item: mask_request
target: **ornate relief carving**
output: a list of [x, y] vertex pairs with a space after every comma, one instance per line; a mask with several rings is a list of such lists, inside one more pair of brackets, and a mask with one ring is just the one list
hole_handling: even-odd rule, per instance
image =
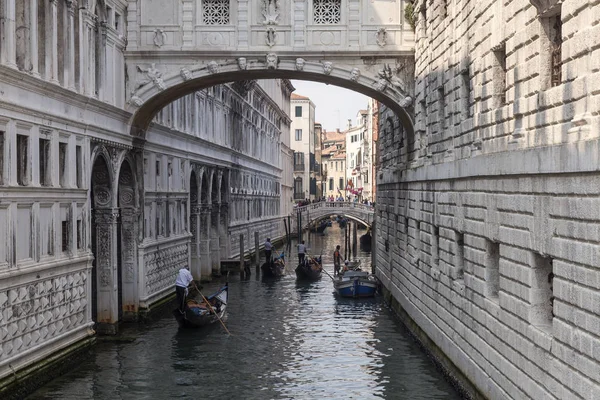
[[305, 64], [305, 60], [302, 58], [296, 58], [295, 65], [295, 69], [298, 71], [302, 71], [304, 68]]
[[277, 39], [277, 33], [273, 27], [269, 27], [266, 31], [265, 41], [266, 43], [269, 47], [273, 47], [276, 43]]
[[180, 71], [180, 73], [185, 82], [192, 79], [192, 73], [186, 68], [182, 68]]
[[90, 302], [87, 298], [87, 272], [76, 272], [40, 280], [32, 284], [0, 289], [0, 296], [0, 323], [0, 362], [36, 347], [87, 323], [86, 310], [87, 306]]
[[327, 62], [323, 62], [323, 73], [327, 75], [330, 75], [333, 69], [333, 63], [331, 62], [325, 61]]
[[140, 97], [136, 96], [132, 96], [129, 102], [132, 105], [136, 107], [140, 107], [142, 106], [144, 102], [143, 101]]
[[107, 206], [110, 204], [111, 200], [111, 195], [110, 191], [111, 190], [106, 187], [95, 187], [94, 190], [94, 202], [96, 206]]
[[269, 53], [268, 55], [267, 53], [266, 60], [267, 68], [270, 69], [277, 69], [278, 67], [279, 59], [278, 61], [278, 56], [274, 53]]
[[241, 57], [237, 59], [239, 69], [242, 70], [247, 70], [247, 59], [243, 57]]
[[156, 63], [152, 63], [150, 67], [146, 69], [144, 69], [138, 65], [136, 67], [139, 73], [147, 74], [144, 78], [139, 79], [136, 83], [136, 90], [145, 85], [151, 82], [161, 91], [166, 89], [166, 86], [162, 78], [162, 73], [156, 67]]
[[350, 73], [350, 78], [351, 80], [357, 82], [361, 74], [360, 69], [356, 67], [352, 69]]
[[153, 39], [154, 45], [160, 48], [165, 44], [167, 36], [165, 32], [162, 29], [158, 28], [154, 30], [154, 37]]
[[279, 17], [281, 12], [280, 7], [280, 0], [262, 0], [262, 10], [263, 8], [262, 14], [264, 18], [263, 25], [277, 25]]
[[216, 61], [212, 61], [208, 63], [207, 67], [208, 71], [212, 74], [218, 73], [219, 71], [219, 65]]
[[[404, 92], [405, 85], [398, 75], [402, 72], [406, 72], [404, 65], [398, 65], [393, 68], [388, 64], [383, 65], [383, 69], [378, 72], [380, 79], [378, 83], [378, 90], [383, 91], [389, 86], [391, 86], [400, 91]], [[384, 89], [379, 89], [380, 86]]]
[[167, 288], [172, 287], [173, 283], [173, 276], [176, 276], [177, 271], [187, 265], [188, 257], [188, 247], [187, 242], [176, 246], [153, 251], [144, 255], [144, 263], [146, 270], [146, 290], [148, 295], [154, 294]]
[[385, 47], [387, 43], [387, 33], [386, 28], [379, 28], [377, 32], [376, 33], [376, 40], [377, 44], [381, 47]]

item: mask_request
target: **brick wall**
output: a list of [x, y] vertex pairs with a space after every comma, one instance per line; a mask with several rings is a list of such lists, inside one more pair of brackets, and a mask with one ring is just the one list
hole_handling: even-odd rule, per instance
[[[600, 162], [599, 158], [600, 66], [600, 4], [596, 1], [563, 2], [561, 9], [550, 0], [540, 11], [528, 1], [439, 1], [416, 2], [417, 20], [415, 135], [414, 146], [390, 111], [382, 108], [380, 122], [380, 170], [378, 174], [377, 233], [377, 269], [382, 282], [412, 319], [486, 398], [540, 399], [595, 398], [600, 397], [600, 246]], [[552, 64], [553, 46], [559, 62]]]

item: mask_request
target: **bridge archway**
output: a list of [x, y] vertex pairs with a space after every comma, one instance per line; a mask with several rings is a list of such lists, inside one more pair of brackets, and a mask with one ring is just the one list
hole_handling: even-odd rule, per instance
[[341, 215], [370, 227], [373, 225], [375, 216], [374, 207], [363, 204], [350, 202], [318, 202], [305, 206], [296, 208], [293, 213], [294, 219], [300, 217], [303, 229], [308, 227], [318, 221], [336, 215]]
[[412, 99], [409, 91], [412, 68], [407, 67], [406, 76], [403, 80], [390, 71], [390, 66], [371, 66], [360, 68], [350, 63], [316, 60], [306, 60], [302, 58], [280, 58], [274, 52], [262, 57], [248, 58], [241, 56], [236, 59], [213, 60], [209, 62], [188, 67], [183, 66], [167, 71], [160, 71], [154, 63], [146, 69], [136, 65], [136, 72], [132, 71], [138, 78], [129, 98], [128, 108], [133, 114], [131, 121], [131, 136], [143, 138], [147, 129], [155, 115], [163, 108], [172, 102], [190, 93], [220, 84], [265, 79], [292, 79], [313, 81], [338, 86], [358, 92], [375, 99], [386, 105], [391, 110], [396, 113], [404, 128], [410, 133], [414, 132], [412, 114]]

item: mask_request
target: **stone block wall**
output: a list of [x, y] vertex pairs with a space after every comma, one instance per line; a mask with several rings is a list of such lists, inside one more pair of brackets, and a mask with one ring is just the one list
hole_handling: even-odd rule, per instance
[[495, 399], [590, 399], [600, 397], [600, 323], [600, 271], [598, 267], [600, 228], [597, 217], [600, 176], [599, 150], [600, 72], [596, 60], [600, 58], [599, 4], [595, 1], [568, 2], [515, 0], [511, 1], [417, 1], [415, 139], [411, 141], [395, 117], [384, 108], [381, 113], [377, 213], [377, 271], [384, 284], [408, 315], [484, 397]]

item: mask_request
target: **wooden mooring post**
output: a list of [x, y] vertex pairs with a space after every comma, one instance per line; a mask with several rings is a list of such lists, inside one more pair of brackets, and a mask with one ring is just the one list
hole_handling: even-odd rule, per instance
[[240, 234], [240, 256], [239, 254], [240, 260], [240, 274], [242, 274], [245, 272], [244, 255], [244, 238], [243, 234]]
[[259, 232], [255, 232], [255, 264], [257, 268], [259, 267], [260, 263], [259, 241]]

